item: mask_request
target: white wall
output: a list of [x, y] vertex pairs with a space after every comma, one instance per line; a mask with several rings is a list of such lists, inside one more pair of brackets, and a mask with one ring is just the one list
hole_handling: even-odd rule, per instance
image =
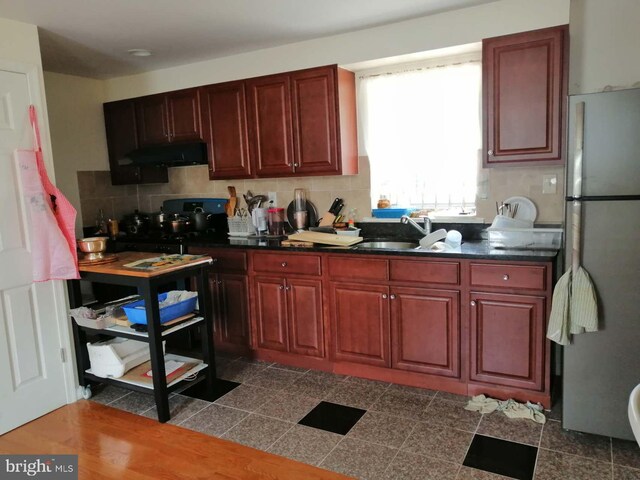
[[571, 41], [570, 64], [570, 80], [569, 89], [571, 94], [597, 92], [609, 87], [618, 88], [640, 87], [640, 63], [638, 52], [640, 45], [640, 0], [572, 0], [570, 12], [570, 29]]
[[[78, 211], [78, 219], [82, 218], [77, 171], [90, 170], [109, 170], [103, 111], [102, 107], [105, 89], [104, 81], [56, 73], [45, 72], [44, 76], [48, 105], [54, 163], [57, 175], [57, 185], [65, 194]], [[78, 220], [77, 225], [77, 235], [81, 235], [81, 224]]]
[[484, 38], [569, 23], [569, 0], [502, 0], [480, 6], [458, 10], [378, 27], [206, 61], [129, 76], [106, 80], [106, 96], [109, 101], [200, 85], [334, 63], [341, 65], [477, 42]]

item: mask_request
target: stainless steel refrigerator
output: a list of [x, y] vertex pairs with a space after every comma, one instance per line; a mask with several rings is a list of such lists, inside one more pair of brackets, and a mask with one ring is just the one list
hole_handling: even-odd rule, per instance
[[563, 428], [632, 440], [633, 436], [627, 417], [627, 405], [630, 392], [640, 381], [640, 88], [600, 93], [571, 96], [569, 100], [569, 122], [566, 227], [567, 236], [565, 253], [568, 267], [571, 261], [571, 207], [573, 199], [573, 162], [575, 146], [576, 104], [584, 102], [584, 135], [582, 193], [582, 264], [591, 276], [596, 288], [599, 307], [599, 332], [574, 335], [571, 345], [564, 347], [563, 378]]

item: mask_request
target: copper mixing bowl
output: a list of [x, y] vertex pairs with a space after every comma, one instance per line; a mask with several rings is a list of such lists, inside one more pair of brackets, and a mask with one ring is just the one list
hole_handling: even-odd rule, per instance
[[88, 238], [84, 238], [77, 241], [78, 246], [81, 252], [85, 254], [84, 258], [88, 260], [97, 260], [103, 258], [106, 250], [107, 244], [107, 237], [90, 237]]

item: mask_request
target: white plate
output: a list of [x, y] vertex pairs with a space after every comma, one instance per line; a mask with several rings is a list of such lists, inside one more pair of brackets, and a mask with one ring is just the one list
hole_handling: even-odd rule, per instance
[[504, 199], [504, 203], [513, 205], [518, 204], [517, 212], [514, 218], [526, 221], [535, 222], [537, 215], [537, 209], [534, 203], [529, 199], [525, 197], [517, 196], [513, 196], [515, 197], [510, 197], [505, 200]]

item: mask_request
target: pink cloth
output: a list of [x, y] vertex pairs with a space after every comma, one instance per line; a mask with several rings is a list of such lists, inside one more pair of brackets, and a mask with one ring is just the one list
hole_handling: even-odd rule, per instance
[[74, 231], [76, 211], [60, 191], [51, 182], [47, 174], [42, 155], [38, 125], [34, 106], [30, 106], [29, 113], [35, 136], [35, 150], [16, 150], [16, 159], [19, 169], [25, 206], [28, 210], [28, 217], [30, 225], [30, 244], [33, 266], [33, 280], [37, 282], [58, 279], [79, 279], [75, 235]]

